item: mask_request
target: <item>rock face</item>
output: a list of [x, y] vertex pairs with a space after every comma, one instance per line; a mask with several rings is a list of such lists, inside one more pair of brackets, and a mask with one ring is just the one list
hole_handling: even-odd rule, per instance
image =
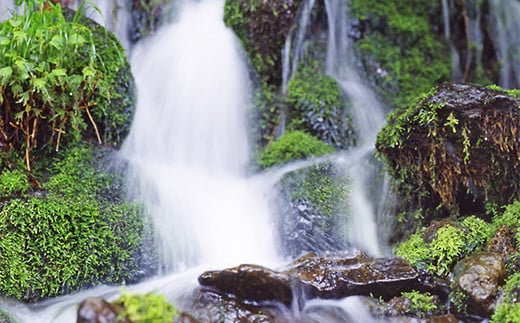
[[450, 84], [446, 83], [435, 88], [404, 109], [397, 110], [389, 116], [387, 124], [379, 134], [376, 146], [387, 162], [392, 176], [398, 185], [398, 195], [409, 204], [402, 207], [412, 211], [421, 208], [431, 210], [431, 216], [444, 217], [449, 214], [473, 214], [484, 213], [484, 201], [494, 202], [502, 206], [520, 198], [520, 181], [510, 179], [520, 177], [520, 103], [518, 91], [507, 91], [499, 89], [467, 84]]
[[244, 265], [219, 271], [206, 272], [199, 277], [199, 283], [223, 294], [232, 295], [240, 300], [252, 302], [278, 302], [290, 306], [295, 295], [304, 295], [311, 298], [336, 299], [357, 295], [371, 295], [388, 299], [398, 295], [402, 292], [411, 290], [426, 291], [446, 298], [449, 292], [447, 284], [428, 275], [417, 271], [404, 260], [395, 258], [371, 258], [362, 253], [346, 254], [338, 254], [321, 256], [311, 253], [298, 259], [285, 270], [279, 272], [253, 265]]
[[506, 274], [505, 270], [504, 261], [501, 255], [488, 252], [482, 252], [472, 255], [464, 259], [454, 267], [454, 293], [461, 292], [467, 295], [467, 307], [466, 311], [471, 314], [487, 317], [492, 314], [495, 308], [496, 297], [500, 286], [502, 284]]

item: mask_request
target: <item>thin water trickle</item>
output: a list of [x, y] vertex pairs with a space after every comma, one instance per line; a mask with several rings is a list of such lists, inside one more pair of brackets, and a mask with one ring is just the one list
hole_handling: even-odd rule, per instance
[[500, 66], [500, 85], [506, 88], [516, 88], [520, 87], [520, 22], [518, 18], [520, 15], [520, 3], [515, 0], [490, 0], [490, 11], [496, 25], [493, 31], [495, 32], [495, 42], [497, 49]]
[[344, 152], [344, 160], [351, 166], [344, 168], [353, 183], [350, 194], [351, 210], [349, 221], [346, 225], [348, 241], [358, 247], [372, 255], [381, 255], [383, 242], [378, 231], [377, 221], [378, 217], [375, 206], [378, 201], [376, 196], [370, 194], [369, 189], [375, 176], [379, 170], [379, 166], [371, 162], [376, 137], [378, 132], [384, 123], [385, 113], [383, 105], [378, 101], [375, 94], [363, 81], [352, 65], [353, 55], [350, 48], [348, 33], [349, 23], [348, 8], [344, 1], [326, 0], [325, 4], [328, 20], [327, 73], [336, 79], [347, 96], [351, 107], [349, 111], [352, 117], [358, 139], [356, 147]]

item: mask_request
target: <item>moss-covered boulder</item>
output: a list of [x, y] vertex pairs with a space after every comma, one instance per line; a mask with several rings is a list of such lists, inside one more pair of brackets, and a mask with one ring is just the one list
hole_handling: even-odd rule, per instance
[[[59, 153], [49, 164], [28, 174], [20, 171], [3, 173], [0, 184], [2, 191], [0, 202], [0, 295], [28, 301], [70, 293], [86, 287], [104, 283], [116, 283], [135, 282], [145, 274], [142, 251], [145, 225], [142, 209], [139, 205], [125, 203], [121, 177], [109, 172], [102, 162], [107, 154], [106, 150], [95, 150], [90, 147], [79, 146]], [[18, 185], [27, 181], [33, 185]], [[35, 171], [42, 175], [35, 176]]]
[[[396, 192], [402, 198], [404, 211], [419, 211], [419, 220], [423, 219], [423, 223], [428, 223], [431, 219], [450, 215], [485, 214], [485, 203], [493, 202], [499, 205], [506, 205], [520, 198], [520, 152], [519, 124], [520, 114], [518, 91], [506, 91], [498, 88], [464, 84], [450, 84], [446, 83], [435, 88], [421, 96], [405, 108], [396, 110], [389, 116], [387, 124], [378, 135], [376, 146], [396, 184]], [[413, 219], [410, 212], [407, 220]]]
[[417, 95], [427, 90], [440, 82], [450, 80], [451, 59], [447, 54], [449, 50], [441, 32], [442, 24], [442, 9], [440, 1], [420, 0], [387, 1], [369, 0], [352, 0], [350, 13], [353, 18], [351, 24], [352, 30], [350, 34], [354, 39], [354, 48], [357, 52], [357, 56], [365, 72], [366, 77], [371, 80], [379, 95], [389, 104], [395, 107], [399, 107], [407, 103]]
[[285, 99], [287, 114], [287, 128], [294, 130], [300, 130], [310, 134], [335, 147], [340, 149], [344, 149], [352, 145], [355, 141], [354, 131], [350, 115], [348, 113], [348, 107], [346, 99], [341, 91], [339, 84], [331, 77], [325, 74], [318, 60], [310, 60], [301, 65], [289, 82]]

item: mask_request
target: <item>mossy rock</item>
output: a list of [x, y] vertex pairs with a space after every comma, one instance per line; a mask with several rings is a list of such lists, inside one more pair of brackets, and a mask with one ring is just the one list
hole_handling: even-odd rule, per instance
[[442, 36], [438, 31], [442, 26], [442, 12], [441, 3], [428, 0], [383, 1], [374, 0], [353, 0], [351, 6], [352, 22], [356, 31], [354, 45], [359, 60], [365, 71], [365, 75], [371, 80], [379, 95], [389, 104], [394, 107], [399, 107], [405, 105], [417, 95], [442, 82], [450, 80], [451, 72], [451, 60], [448, 54], [449, 50]]
[[301, 66], [289, 82], [285, 99], [287, 106], [287, 121], [289, 129], [304, 131], [339, 149], [344, 149], [352, 145], [355, 141], [354, 131], [350, 115], [348, 113], [348, 107], [339, 85], [332, 77], [325, 75], [318, 61], [312, 60], [299, 65]]
[[[485, 203], [494, 203], [499, 206], [507, 205], [520, 198], [520, 182], [512, 179], [520, 179], [520, 143], [519, 136], [520, 103], [518, 91], [506, 91], [499, 88], [447, 83], [439, 86], [426, 93], [405, 108], [394, 111], [388, 118], [386, 126], [379, 132], [376, 145], [378, 151], [383, 158], [395, 183], [396, 192], [403, 202], [401, 206], [403, 211], [409, 214], [402, 220], [419, 224], [426, 224], [433, 219], [448, 216], [476, 214], [485, 214]], [[411, 214], [416, 211], [421, 214], [416, 220]]]
[[[10, 177], [26, 177], [32, 186], [16, 185], [17, 189], [3, 194], [0, 203], [0, 231], [2, 235], [0, 242], [0, 295], [25, 301], [33, 301], [70, 293], [89, 286], [114, 283], [118, 284], [135, 282], [142, 278], [147, 269], [142, 267], [144, 258], [142, 252], [146, 224], [141, 205], [125, 203], [121, 176], [108, 171], [103, 162], [108, 151], [81, 145], [61, 152], [50, 163], [23, 175], [22, 171], [10, 172]], [[0, 187], [6, 187], [5, 176], [1, 177]]]
[[350, 181], [334, 164], [324, 162], [288, 173], [284, 176], [277, 185], [279, 198], [277, 204], [280, 216], [279, 223], [280, 236], [282, 241], [283, 251], [286, 255], [294, 257], [306, 252], [317, 252], [340, 251], [348, 247], [345, 239], [347, 231], [345, 224], [348, 220], [350, 209], [349, 205]]

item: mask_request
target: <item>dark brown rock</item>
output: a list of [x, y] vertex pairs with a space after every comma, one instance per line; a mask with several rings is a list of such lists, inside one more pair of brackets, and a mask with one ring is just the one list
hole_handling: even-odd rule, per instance
[[221, 293], [230, 294], [240, 299], [261, 302], [277, 301], [289, 306], [292, 300], [291, 277], [286, 274], [273, 271], [267, 268], [255, 265], [240, 265], [240, 266], [219, 271], [208, 271], [199, 276], [199, 283], [204, 286], [214, 288]]
[[467, 306], [466, 310], [468, 314], [472, 314], [484, 317], [490, 316], [494, 311], [496, 304], [496, 300], [499, 288], [502, 284], [506, 275], [504, 261], [502, 255], [489, 252], [479, 252], [465, 258], [455, 266], [453, 279], [454, 285], [454, 293], [461, 292], [467, 295]]
[[239, 299], [251, 302], [278, 302], [288, 306], [292, 303], [294, 294], [301, 295], [311, 298], [336, 299], [357, 295], [371, 295], [377, 298], [389, 299], [405, 291], [427, 291], [445, 298], [449, 292], [447, 283], [429, 275], [418, 271], [405, 261], [398, 258], [371, 258], [362, 253], [346, 254], [345, 253], [321, 256], [311, 253], [298, 259], [285, 270], [278, 272], [260, 266], [244, 265], [219, 271], [206, 272], [199, 277], [200, 284], [211, 288], [220, 293], [233, 296]]
[[88, 298], [81, 302], [78, 309], [77, 314], [77, 322], [80, 323], [130, 323], [130, 321], [125, 318], [118, 318], [119, 313], [122, 311], [122, 307], [112, 304], [108, 302], [101, 298], [95, 297], [97, 298]]

